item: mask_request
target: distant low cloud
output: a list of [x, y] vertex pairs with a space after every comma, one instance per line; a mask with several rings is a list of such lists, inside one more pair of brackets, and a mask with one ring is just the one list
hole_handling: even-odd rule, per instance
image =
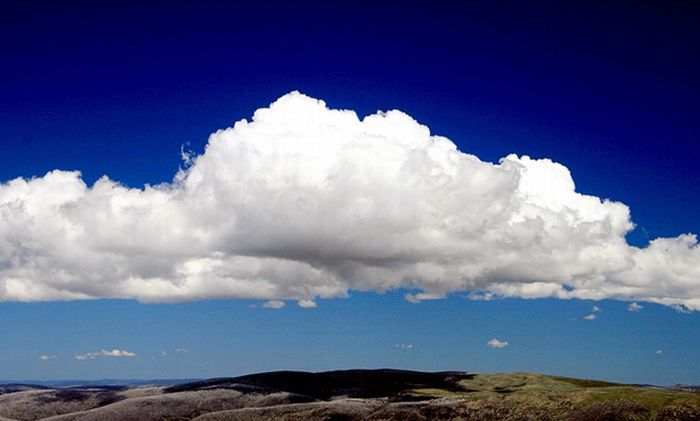
[[58, 358], [56, 355], [41, 355], [37, 358], [43, 361], [47, 361], [59, 359]]
[[397, 343], [396, 345], [395, 343], [395, 347], [398, 348], [405, 350], [410, 350], [415, 346], [412, 344]]
[[600, 307], [596, 306], [593, 306], [592, 308], [592, 312], [595, 313], [599, 313], [603, 311]]
[[[700, 311], [700, 248], [695, 234], [653, 239], [644, 249], [629, 245], [624, 238], [634, 227], [628, 207], [619, 202], [577, 192], [570, 171], [560, 163], [511, 154], [494, 163], [480, 160], [400, 111], [378, 112], [360, 119], [354, 111], [329, 109], [324, 102], [293, 92], [254, 112], [253, 118], [212, 134], [202, 154], [182, 151], [184, 168], [169, 183], [133, 189], [105, 176], [88, 186], [79, 172], [57, 170], [30, 179], [18, 178], [0, 184], [0, 301], [22, 301], [126, 298], [149, 302], [171, 302], [218, 298], [303, 301], [346, 296], [350, 290], [381, 292], [402, 287], [412, 292], [405, 299], [415, 303], [457, 292], [479, 291], [474, 297], [543, 297], [648, 301]], [[464, 138], [465, 146], [484, 140]]]
[[284, 307], [285, 307], [285, 302], [280, 300], [269, 300], [262, 304], [263, 309], [264, 308], [273, 309], [280, 309]]
[[493, 338], [486, 343], [488, 347], [495, 348], [504, 348], [508, 346], [510, 344], [506, 341], [501, 341], [495, 338]]
[[135, 357], [136, 355], [135, 353], [124, 350], [115, 349], [111, 350], [104, 350], [104, 349], [97, 352], [92, 352], [84, 354], [76, 354], [74, 359], [81, 360], [90, 360], [94, 359], [98, 357]]
[[587, 320], [592, 321], [597, 319], [597, 318], [596, 314], [590, 314], [582, 318], [585, 320]]
[[663, 351], [659, 349], [659, 350], [656, 351], [656, 355], [662, 355]]
[[187, 353], [188, 351], [188, 349], [184, 348], [177, 348], [175, 351], [175, 352], [180, 353]]
[[627, 310], [631, 312], [637, 312], [642, 310], [643, 308], [643, 306], [635, 302], [632, 303], [631, 303], [627, 306]]

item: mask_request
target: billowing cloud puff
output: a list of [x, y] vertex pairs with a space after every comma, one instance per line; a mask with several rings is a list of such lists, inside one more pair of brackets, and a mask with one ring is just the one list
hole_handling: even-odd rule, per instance
[[428, 129], [400, 111], [379, 112], [361, 119], [352, 111], [328, 109], [324, 102], [293, 92], [255, 113], [251, 122], [244, 120], [211, 135], [205, 151], [199, 156], [186, 155], [186, 167], [169, 183], [132, 189], [106, 177], [87, 187], [79, 172], [55, 171], [33, 179], [18, 178], [0, 185], [0, 299], [24, 301], [86, 299], [102, 297], [133, 298], [143, 301], [179, 301], [214, 298], [295, 299], [301, 304], [317, 298], [344, 297], [349, 290], [380, 291], [407, 287], [421, 292], [407, 296], [412, 301], [442, 297], [454, 291], [471, 291], [478, 297], [506, 296], [636, 300], [700, 310], [700, 248], [694, 234], [653, 240], [645, 249], [627, 245], [624, 235], [634, 228], [625, 204], [577, 193], [568, 168], [549, 160], [509, 155], [495, 165], [458, 150], [450, 139], [431, 135]]

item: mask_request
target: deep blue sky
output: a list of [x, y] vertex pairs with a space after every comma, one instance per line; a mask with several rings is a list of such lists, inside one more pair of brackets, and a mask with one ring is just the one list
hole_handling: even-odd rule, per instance
[[[37, 176], [56, 168], [81, 170], [89, 183], [104, 174], [133, 187], [170, 180], [178, 169], [181, 144], [201, 153], [211, 131], [228, 126], [293, 89], [324, 100], [333, 108], [350, 108], [363, 115], [382, 109], [400, 109], [482, 159], [494, 161], [510, 153], [552, 158], [570, 168], [579, 191], [627, 203], [639, 228], [629, 235], [630, 243], [642, 245], [650, 238], [700, 231], [696, 210], [700, 207], [700, 11], [687, 5], [635, 2], [614, 5], [565, 2], [502, 2], [470, 5], [423, 2], [416, 6], [346, 2], [220, 6], [217, 2], [4, 2], [0, 6], [0, 180]], [[0, 331], [0, 378], [190, 377], [223, 375], [276, 368], [318, 369], [367, 366], [494, 371], [525, 370], [643, 382], [700, 382], [700, 369], [691, 351], [700, 348], [700, 318], [650, 304], [640, 313], [625, 312], [623, 303], [608, 302], [596, 322], [581, 321], [593, 303], [507, 300], [488, 303], [469, 302], [459, 297], [414, 306], [403, 301], [400, 294], [362, 296], [320, 303], [320, 309], [305, 312], [292, 306], [276, 312], [250, 308], [246, 301], [153, 305], [114, 301], [31, 304], [0, 303], [4, 331]], [[71, 355], [110, 347], [132, 349], [140, 355], [130, 360], [73, 361]], [[151, 364], [151, 354], [178, 347], [191, 350]], [[510, 341], [510, 347], [493, 351], [482, 344], [493, 336]], [[55, 354], [66, 359], [37, 361], [37, 354]], [[414, 343], [412, 350], [398, 353], [394, 343]]]

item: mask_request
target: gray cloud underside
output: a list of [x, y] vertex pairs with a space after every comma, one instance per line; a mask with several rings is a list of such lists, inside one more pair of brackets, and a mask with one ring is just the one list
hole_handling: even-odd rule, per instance
[[410, 297], [439, 297], [455, 291], [478, 291], [481, 296], [544, 297], [637, 300], [700, 309], [700, 248], [694, 235], [654, 239], [645, 249], [627, 245], [624, 235], [634, 228], [627, 205], [577, 193], [568, 168], [549, 160], [509, 155], [495, 165], [458, 150], [448, 138], [430, 135], [429, 129], [400, 111], [380, 112], [360, 120], [353, 111], [328, 109], [324, 102], [294, 92], [255, 112], [252, 121], [241, 120], [232, 127], [212, 134], [204, 153], [188, 158], [189, 165], [178, 173], [171, 183], [130, 189], [106, 177], [87, 187], [79, 172], [56, 171], [31, 179], [18, 178], [0, 185], [0, 300], [34, 301], [102, 298], [133, 298], [143, 301], [180, 301], [215, 298], [250, 298], [272, 300], [344, 297], [349, 289], [379, 291], [408, 287], [424, 291]]

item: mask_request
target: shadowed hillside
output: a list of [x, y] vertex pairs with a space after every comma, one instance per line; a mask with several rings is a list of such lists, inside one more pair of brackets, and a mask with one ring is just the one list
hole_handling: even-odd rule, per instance
[[397, 370], [349, 370], [318, 373], [284, 371], [199, 381], [167, 386], [131, 387], [75, 387], [54, 389], [27, 385], [0, 385], [0, 420], [168, 420], [510, 420], [631, 420], [700, 420], [700, 393], [688, 391], [523, 373], [508, 373], [488, 375], [453, 372], [428, 373]]

